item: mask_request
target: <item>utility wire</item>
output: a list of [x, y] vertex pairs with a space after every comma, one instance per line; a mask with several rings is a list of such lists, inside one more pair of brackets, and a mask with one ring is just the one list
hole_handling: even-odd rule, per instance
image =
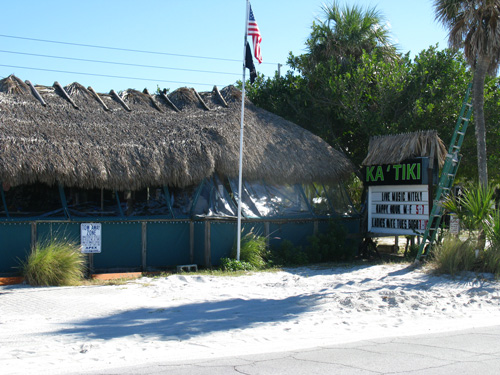
[[[214, 84], [201, 83], [193, 82], [186, 82], [165, 80], [135, 77], [131, 77], [111, 75], [100, 74], [92, 73], [87, 73], [68, 71], [39, 68], [19, 66], [7, 65], [0, 64], [1, 67], [5, 67], [18, 69], [22, 69], [42, 71], [62, 73], [73, 74], [111, 78], [127, 79], [134, 80], [149, 81], [158, 83], [159, 82], [167, 83], [184, 84], [195, 85], [214, 86]], [[218, 86], [225, 86], [223, 85], [215, 85]]]
[[118, 65], [127, 66], [149, 68], [161, 69], [168, 70], [175, 70], [193, 72], [228, 75], [239, 76], [242, 74], [238, 73], [234, 73], [224, 72], [210, 71], [190, 69], [168, 67], [149, 65], [127, 63], [108, 61], [87, 59], [68, 57], [39, 54], [13, 51], [1, 50], [0, 49], [0, 53], [4, 53], [21, 55], [39, 57], [58, 59], [87, 62]]
[[[241, 60], [211, 57], [190, 55], [178, 54], [163, 52], [132, 49], [123, 48], [115, 47], [94, 45], [78, 43], [67, 42], [33, 38], [16, 36], [10, 35], [0, 34], [0, 37], [9, 38], [39, 42], [59, 44], [77, 46], [82, 47], [95, 48], [138, 53], [151, 54], [171, 56], [202, 59], [236, 62], [241, 62]], [[275, 65], [279, 63], [271, 62], [264, 62], [261, 64], [268, 64]]]

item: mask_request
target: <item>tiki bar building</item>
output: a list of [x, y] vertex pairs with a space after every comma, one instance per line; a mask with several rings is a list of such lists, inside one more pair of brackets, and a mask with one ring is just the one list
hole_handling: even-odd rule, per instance
[[[63, 87], [56, 82], [53, 86], [36, 86], [12, 75], [0, 81], [0, 274], [14, 274], [19, 259], [24, 259], [37, 242], [60, 236], [80, 241], [82, 223], [101, 223], [102, 251], [92, 256], [95, 271], [155, 270], [191, 263], [207, 266], [217, 265], [221, 257], [228, 256], [236, 237], [236, 230], [241, 92], [231, 86], [203, 93], [187, 88], [181, 88], [171, 93], [130, 90], [100, 94], [77, 83]], [[352, 234], [359, 229], [359, 216], [354, 210], [342, 183], [355, 170], [349, 160], [318, 137], [298, 126], [255, 106], [249, 100], [245, 105], [245, 137], [242, 204], [243, 227], [266, 235], [272, 245], [286, 238], [296, 244], [304, 244], [308, 236], [327, 229], [329, 220], [341, 220]]]

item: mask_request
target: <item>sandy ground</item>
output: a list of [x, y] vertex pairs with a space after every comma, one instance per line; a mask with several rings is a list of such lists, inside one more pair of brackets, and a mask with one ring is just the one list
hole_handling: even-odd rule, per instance
[[304, 267], [232, 277], [182, 274], [159, 278], [143, 278], [117, 286], [54, 287], [36, 288], [24, 285], [0, 287], [0, 366], [2, 374], [48, 373], [53, 374], [117, 367], [157, 361], [174, 361], [301, 349], [374, 338], [439, 332], [500, 324], [500, 283], [487, 274], [468, 274], [458, 277], [436, 276], [404, 264], [340, 267]]

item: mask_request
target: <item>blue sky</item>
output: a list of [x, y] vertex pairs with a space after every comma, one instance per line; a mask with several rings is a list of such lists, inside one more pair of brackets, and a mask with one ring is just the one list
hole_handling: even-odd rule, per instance
[[[1, 3], [3, 16], [0, 26], [0, 79], [12, 74], [36, 84], [51, 85], [56, 81], [64, 85], [77, 82], [103, 93], [131, 88], [140, 90], [147, 88], [153, 92], [157, 87], [174, 89], [185, 86], [193, 87], [200, 91], [210, 91], [214, 84], [221, 88], [242, 78], [243, 43], [246, 0], [142, 0], [87, 0], [83, 1], [67, 0], [27, 0], [5, 1]], [[279, 63], [283, 64], [282, 73], [287, 70], [286, 62], [290, 51], [295, 55], [302, 54], [313, 21], [322, 15], [321, 6], [332, 1], [310, 0], [252, 0], [252, 7], [263, 38], [262, 47], [263, 64], [257, 66], [257, 70], [267, 76], [273, 76]], [[401, 52], [411, 52], [412, 56], [432, 45], [439, 44], [440, 49], [447, 46], [447, 32], [434, 19], [432, 0], [351, 0], [346, 3], [367, 7], [375, 7], [384, 15], [394, 41]], [[97, 48], [28, 40], [33, 39], [116, 48], [121, 49]], [[122, 49], [156, 52], [161, 54], [126, 51]]]

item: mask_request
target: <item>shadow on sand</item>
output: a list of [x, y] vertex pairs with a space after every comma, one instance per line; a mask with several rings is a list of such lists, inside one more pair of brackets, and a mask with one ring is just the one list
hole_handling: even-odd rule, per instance
[[292, 296], [281, 300], [267, 299], [253, 299], [249, 300], [239, 299], [188, 304], [172, 307], [150, 309], [152, 308], [139, 308], [125, 311], [109, 316], [101, 317], [75, 322], [73, 328], [63, 329], [55, 333], [102, 339], [110, 339], [138, 335], [163, 339], [184, 339], [214, 332], [246, 328], [265, 323], [279, 323], [294, 320], [301, 314], [311, 310], [320, 296], [316, 295]]

